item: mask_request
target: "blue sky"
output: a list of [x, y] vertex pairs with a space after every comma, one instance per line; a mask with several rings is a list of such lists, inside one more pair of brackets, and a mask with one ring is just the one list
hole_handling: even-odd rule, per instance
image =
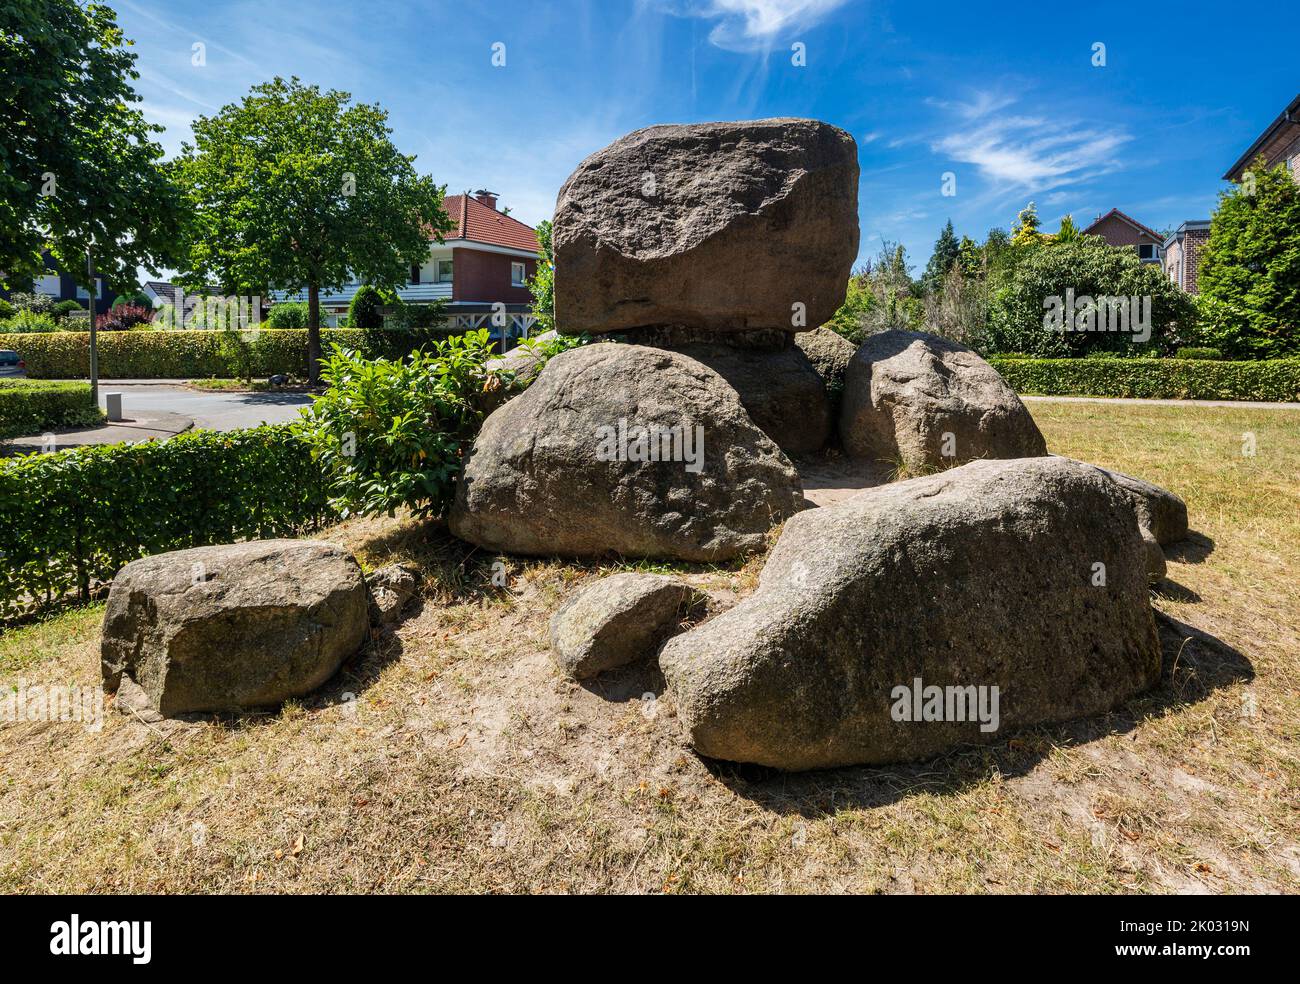
[[[1025, 201], [1036, 200], [1047, 230], [1069, 212], [1081, 226], [1115, 206], [1158, 229], [1210, 214], [1227, 168], [1300, 89], [1293, 35], [1277, 18], [1207, 3], [914, 3], [876, 0], [475, 0], [389, 3], [364, 0], [109, 0], [137, 53], [145, 115], [168, 128], [161, 142], [172, 153], [190, 136], [188, 122], [242, 96], [250, 86], [280, 73], [346, 91], [389, 109], [396, 144], [451, 193], [488, 186], [525, 222], [549, 217], [561, 183], [581, 159], [627, 131], [655, 123], [794, 116], [824, 119], [851, 131], [860, 145], [862, 256], [875, 254], [882, 238], [904, 242], [915, 266], [923, 265], [942, 224], [950, 216], [959, 232], [981, 240], [991, 226], [1008, 227]], [[941, 194], [946, 172], [955, 175], [956, 195]], [[1092, 65], [1097, 42], [1104, 44], [1105, 66]], [[504, 45], [505, 65], [493, 65], [494, 45]], [[794, 65], [794, 44], [802, 44], [806, 65]]]

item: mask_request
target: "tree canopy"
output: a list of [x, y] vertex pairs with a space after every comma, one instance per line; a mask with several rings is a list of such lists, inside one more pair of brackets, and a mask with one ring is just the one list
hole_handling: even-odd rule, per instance
[[309, 308], [309, 362], [314, 382], [320, 357], [319, 291], [336, 290], [355, 279], [388, 290], [406, 283], [410, 266], [427, 261], [430, 241], [452, 228], [442, 205], [445, 189], [414, 170], [414, 157], [401, 154], [391, 141], [386, 112], [375, 104], [352, 104], [350, 94], [277, 78], [254, 87], [240, 103], [225, 106], [216, 116], [199, 118], [193, 125], [195, 145], [186, 144], [174, 168], [194, 212], [195, 232], [190, 242], [185, 282], [217, 281], [227, 292], [307, 291]]
[[151, 137], [163, 128], [146, 122], [136, 107], [134, 58], [110, 8], [97, 2], [83, 5], [71, 0], [7, 0], [0, 8], [0, 265], [12, 285], [45, 272], [41, 252], [47, 247], [64, 271], [88, 288], [85, 255], [92, 246], [97, 270], [114, 283], [134, 283], [139, 265], [155, 272], [175, 262], [183, 215], [174, 189], [160, 163], [164, 151]]

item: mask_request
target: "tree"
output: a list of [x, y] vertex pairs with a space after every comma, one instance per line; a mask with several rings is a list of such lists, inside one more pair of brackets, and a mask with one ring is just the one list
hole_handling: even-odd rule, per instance
[[1013, 229], [1011, 243], [1017, 247], [1038, 245], [1041, 241], [1040, 223], [1035, 203], [1031, 202], [1018, 213], [1017, 221]]
[[932, 294], [938, 290], [944, 277], [958, 259], [960, 249], [951, 220], [949, 219], [935, 244], [933, 252], [922, 277], [922, 283], [925, 293]]
[[384, 290], [405, 283], [410, 266], [426, 261], [431, 237], [439, 243], [452, 225], [442, 206], [445, 189], [413, 169], [414, 156], [401, 155], [391, 141], [386, 112], [376, 104], [351, 104], [351, 94], [278, 78], [254, 87], [241, 103], [226, 106], [214, 117], [200, 117], [193, 125], [195, 145], [184, 145], [175, 169], [195, 212], [196, 233], [189, 248], [189, 267], [183, 279], [192, 283], [214, 278], [228, 293], [261, 292], [271, 288], [307, 292], [309, 376], [317, 383], [321, 356], [319, 292], [339, 289], [355, 277]]
[[1081, 233], [1073, 221], [1072, 216], [1067, 214], [1062, 219], [1054, 241], [1058, 243], [1072, 242], [1078, 239]]
[[1223, 192], [1211, 222], [1209, 239], [1201, 255], [1198, 279], [1200, 294], [1208, 301], [1207, 312], [1221, 313], [1213, 341], [1235, 355], [1259, 358], [1278, 357], [1300, 351], [1300, 191], [1284, 163], [1270, 169], [1261, 157], [1250, 172], [1252, 181]]
[[554, 266], [552, 250], [552, 224], [550, 220], [542, 220], [537, 227], [537, 236], [539, 244], [539, 259], [535, 274], [529, 281], [529, 288], [532, 294], [534, 303], [534, 312], [539, 316], [539, 325], [544, 332], [554, 328]]
[[86, 250], [93, 249], [97, 270], [111, 282], [134, 282], [139, 265], [155, 272], [175, 262], [183, 216], [175, 191], [159, 163], [164, 151], [151, 137], [163, 128], [147, 123], [135, 105], [139, 98], [132, 87], [135, 60], [109, 6], [73, 0], [8, 0], [0, 9], [0, 269], [10, 285], [45, 273], [41, 250], [48, 247], [61, 268], [85, 287], [91, 286], [86, 271]]

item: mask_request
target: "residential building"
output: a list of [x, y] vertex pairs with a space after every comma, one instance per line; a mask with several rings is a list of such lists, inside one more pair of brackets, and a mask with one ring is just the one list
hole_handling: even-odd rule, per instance
[[1293, 177], [1300, 183], [1300, 95], [1297, 95], [1281, 114], [1269, 125], [1231, 167], [1224, 176], [1226, 181], [1240, 182], [1255, 160], [1262, 155], [1270, 168], [1285, 162]]
[[[488, 327], [494, 336], [526, 336], [537, 319], [532, 313], [532, 298], [527, 283], [536, 271], [539, 246], [535, 229], [499, 210], [497, 193], [484, 190], [446, 197], [443, 206], [455, 226], [440, 243], [432, 241], [425, 261], [410, 268], [407, 283], [395, 291], [405, 303], [418, 304], [444, 301], [451, 329], [458, 330]], [[358, 280], [338, 291], [320, 294], [322, 320], [336, 325], [361, 284]], [[272, 301], [306, 300], [305, 292], [271, 292]], [[508, 318], [505, 330], [493, 323], [493, 316], [498, 310]]]
[[1114, 247], [1133, 247], [1143, 263], [1158, 263], [1161, 259], [1161, 247], [1165, 237], [1116, 208], [1112, 208], [1107, 214], [1097, 216], [1089, 226], [1082, 230], [1084, 234], [1098, 236]]
[[1209, 237], [1210, 220], [1191, 220], [1182, 223], [1162, 244], [1164, 270], [1169, 279], [1186, 292], [1193, 294], [1199, 293], [1198, 276], [1201, 252]]
[[[43, 294], [52, 298], [56, 303], [71, 300], [78, 301], [87, 308], [90, 295], [87, 289], [79, 286], [73, 277], [62, 271], [47, 250], [44, 254], [46, 274], [38, 278], [28, 287], [15, 284], [9, 291], [0, 286], [0, 298], [8, 300], [13, 292], [23, 292]], [[95, 279], [96, 292], [95, 309], [98, 314], [106, 313], [111, 307], [115, 294], [103, 275], [96, 274]]]

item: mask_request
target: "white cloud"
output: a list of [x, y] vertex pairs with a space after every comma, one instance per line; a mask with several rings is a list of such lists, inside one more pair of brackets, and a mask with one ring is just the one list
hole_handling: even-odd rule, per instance
[[709, 41], [718, 47], [734, 51], [750, 51], [770, 48], [777, 36], [797, 40], [793, 35], [816, 26], [826, 16], [846, 4], [849, 0], [651, 0], [652, 5], [676, 16], [698, 18], [717, 21], [709, 33]]
[[982, 175], [996, 184], [1035, 192], [1076, 184], [1115, 170], [1121, 165], [1115, 152], [1133, 138], [1123, 129], [1073, 121], [1054, 116], [1002, 114], [1016, 99], [982, 91], [971, 102], [930, 102], [958, 117], [943, 137], [933, 140], [931, 149], [961, 163], [973, 164]]

